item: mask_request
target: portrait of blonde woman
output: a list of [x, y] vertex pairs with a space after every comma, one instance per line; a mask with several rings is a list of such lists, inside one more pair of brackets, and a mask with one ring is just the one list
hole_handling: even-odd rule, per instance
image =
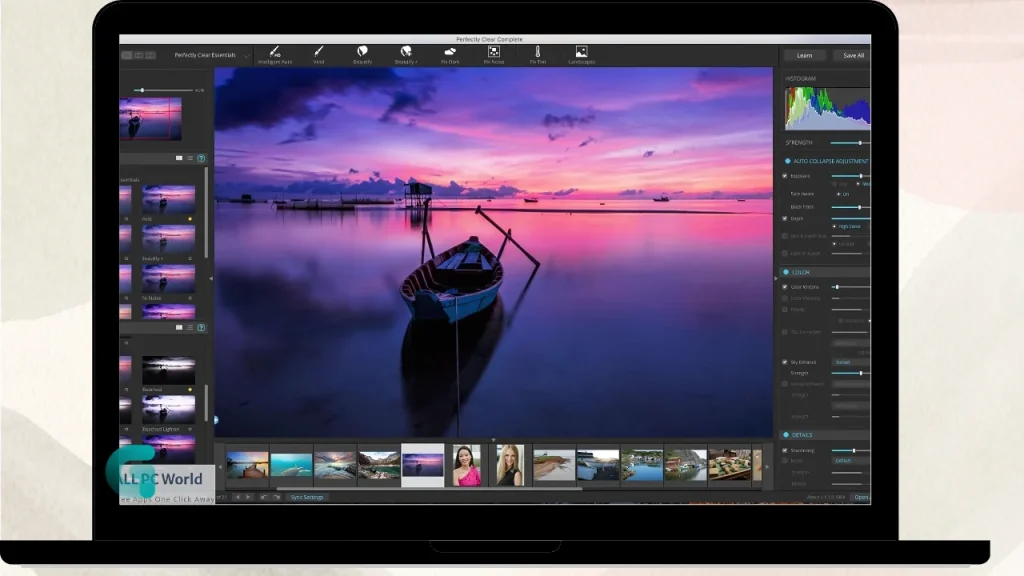
[[521, 469], [521, 455], [522, 449], [516, 445], [502, 445], [498, 447], [498, 461], [496, 475], [498, 486], [523, 486], [524, 478]]
[[461, 446], [456, 449], [453, 465], [453, 480], [454, 486], [467, 487], [481, 486], [481, 476], [476, 464], [479, 459], [479, 445], [472, 446]]

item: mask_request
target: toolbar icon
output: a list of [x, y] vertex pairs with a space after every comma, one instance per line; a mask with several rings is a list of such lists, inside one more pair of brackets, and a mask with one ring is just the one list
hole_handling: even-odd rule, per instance
[[456, 54], [456, 49], [454, 48], [450, 48], [444, 51], [444, 55], [448, 56], [452, 56]]
[[121, 54], [121, 59], [124, 60], [132, 60], [133, 58], [133, 52], [131, 51], [122, 51]]
[[575, 50], [575, 54], [577, 58], [589, 58], [589, 53], [588, 46], [584, 45], [576, 45]]
[[406, 45], [406, 46], [401, 47], [400, 52], [403, 57], [410, 57], [412, 53], [412, 50], [410, 46]]
[[281, 54], [278, 52], [279, 46], [276, 46], [270, 51], [269, 56], [277, 58], [281, 58]]
[[368, 52], [368, 47], [364, 45], [357, 47], [357, 57], [361, 57], [365, 56]]
[[487, 47], [487, 54], [488, 58], [500, 58], [500, 46], [492, 45]]

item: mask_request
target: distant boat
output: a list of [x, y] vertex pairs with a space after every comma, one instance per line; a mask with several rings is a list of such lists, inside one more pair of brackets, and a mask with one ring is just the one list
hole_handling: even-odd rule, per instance
[[415, 320], [456, 322], [485, 310], [494, 303], [503, 280], [503, 268], [497, 257], [481, 244], [477, 236], [471, 236], [468, 240], [427, 261], [411, 273], [401, 285], [400, 293]]
[[527, 203], [538, 203], [539, 201], [538, 199], [524, 198], [524, 202]]
[[169, 281], [167, 277], [163, 276], [162, 276], [159, 281], [160, 286], [165, 286], [167, 285]]
[[161, 197], [159, 201], [159, 205], [162, 207], [167, 205], [168, 203], [168, 199], [165, 197]]
[[166, 246], [168, 242], [168, 239], [165, 237], [161, 237], [159, 241], [160, 246]]
[[747, 200], [743, 199], [737, 199], [737, 202], [744, 202]]
[[658, 198], [654, 198], [653, 201], [656, 202], [669, 202], [670, 198], [666, 195], [663, 194], [663, 195]]

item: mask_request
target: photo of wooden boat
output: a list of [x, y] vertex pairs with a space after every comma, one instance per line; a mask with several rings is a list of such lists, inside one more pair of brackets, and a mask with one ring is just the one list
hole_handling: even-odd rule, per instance
[[432, 258], [414, 270], [402, 283], [400, 291], [415, 321], [444, 321], [454, 323], [487, 309], [494, 303], [503, 279], [503, 268], [497, 257], [479, 241], [478, 236], [471, 236], [468, 240]]
[[670, 198], [666, 195], [663, 194], [662, 196], [653, 199], [654, 202], [669, 202]]

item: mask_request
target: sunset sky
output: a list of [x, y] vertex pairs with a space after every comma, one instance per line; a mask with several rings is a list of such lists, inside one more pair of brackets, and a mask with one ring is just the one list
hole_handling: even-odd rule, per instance
[[409, 179], [432, 184], [436, 195], [476, 197], [551, 194], [576, 198], [631, 198], [683, 193], [683, 198], [730, 197], [768, 197], [772, 188], [772, 78], [770, 69], [622, 68], [298, 69], [248, 68], [217, 70], [215, 107], [217, 195], [230, 197], [245, 193], [381, 195], [400, 192]]

